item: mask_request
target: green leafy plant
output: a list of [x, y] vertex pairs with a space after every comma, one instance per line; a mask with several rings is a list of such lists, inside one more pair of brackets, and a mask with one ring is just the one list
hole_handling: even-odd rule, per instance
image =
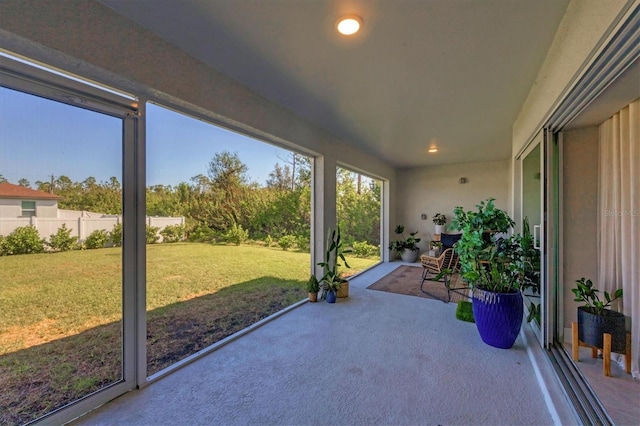
[[394, 241], [389, 245], [389, 249], [397, 252], [398, 253], [402, 253], [406, 249], [413, 251], [419, 250], [417, 243], [422, 240], [419, 238], [415, 238], [415, 235], [417, 235], [418, 231], [410, 233], [408, 238], [404, 236], [405, 227], [402, 225], [397, 225], [394, 231], [396, 235], [400, 235], [403, 239]]
[[210, 227], [205, 224], [199, 223], [188, 233], [188, 240], [196, 242], [209, 242], [213, 240], [214, 236], [214, 231]]
[[84, 247], [87, 249], [99, 249], [104, 247], [109, 240], [108, 232], [102, 229], [93, 231], [85, 240], [84, 243]]
[[296, 237], [292, 235], [286, 235], [281, 237], [278, 241], [278, 245], [283, 249], [281, 250], [286, 250], [293, 247], [296, 243]]
[[[525, 217], [523, 221], [523, 228], [520, 242], [522, 247], [524, 261], [524, 270], [525, 288], [529, 290], [524, 295], [529, 299], [530, 303], [528, 306], [529, 313], [527, 319], [528, 323], [534, 319], [540, 324], [541, 316], [541, 312], [539, 299], [540, 297], [540, 255], [539, 250], [535, 248], [533, 235], [530, 231], [529, 219]], [[534, 302], [534, 299], [539, 302]]]
[[603, 315], [604, 311], [610, 306], [613, 301], [623, 296], [623, 289], [617, 289], [613, 294], [613, 298], [606, 290], [604, 293], [604, 300], [600, 300], [598, 294], [599, 290], [593, 286], [592, 280], [583, 278], [576, 280], [576, 287], [572, 289], [572, 291], [576, 297], [575, 297], [574, 301], [579, 302], [583, 302], [585, 307], [592, 313], [598, 315]]
[[185, 233], [185, 229], [183, 225], [167, 225], [160, 231], [160, 235], [162, 235], [163, 239], [163, 243], [174, 243], [183, 240]]
[[40, 238], [37, 230], [34, 226], [28, 225], [30, 226], [18, 227], [3, 240], [2, 249], [4, 255], [17, 255], [24, 254], [39, 253], [44, 251], [44, 240]]
[[310, 275], [310, 277], [308, 281], [306, 286], [309, 293], [315, 293], [319, 292], [320, 288], [320, 284], [318, 280], [315, 276], [316, 275]]
[[158, 232], [160, 228], [159, 227], [155, 227], [148, 225], [146, 225], [145, 234], [146, 244], [154, 244], [158, 242], [159, 238]]
[[308, 252], [310, 251], [310, 239], [308, 235], [297, 235], [296, 238], [296, 245], [299, 251]]
[[122, 246], [123, 236], [123, 227], [122, 223], [117, 223], [109, 233], [109, 242], [112, 246], [116, 247], [120, 247]]
[[323, 275], [321, 280], [323, 289], [322, 298], [325, 298], [327, 292], [337, 292], [340, 288], [342, 283], [347, 281], [339, 277], [338, 268], [344, 265], [339, 261], [341, 260], [346, 268], [350, 268], [344, 255], [351, 252], [352, 250], [343, 246], [339, 225], [334, 231], [329, 228], [326, 243], [326, 248], [324, 261], [317, 264], [323, 268]]
[[66, 224], [63, 223], [56, 233], [51, 235], [47, 244], [53, 251], [57, 251], [61, 252], [68, 251], [73, 249], [77, 243], [78, 238], [70, 235], [71, 230], [66, 227]]
[[364, 241], [360, 242], [354, 242], [352, 245], [352, 250], [353, 254], [357, 257], [363, 258], [375, 255], [379, 253], [379, 248]]
[[432, 219], [434, 224], [437, 225], [445, 225], [446, 223], [446, 217], [445, 215], [440, 213], [436, 213]]
[[234, 223], [228, 231], [224, 235], [224, 241], [237, 245], [239, 245], [248, 239], [248, 230], [243, 229], [242, 225]]
[[456, 244], [455, 249], [458, 254], [461, 267], [461, 274], [471, 287], [476, 287], [484, 290], [498, 292], [514, 292], [522, 289], [529, 285], [524, 273], [529, 260], [525, 257], [522, 247], [522, 236], [516, 234], [504, 239], [496, 239], [495, 233], [508, 233], [515, 222], [504, 211], [495, 207], [493, 198], [491, 198], [477, 205], [477, 211], [471, 211], [465, 212], [462, 207], [455, 207], [452, 227], [462, 232], [462, 236]]

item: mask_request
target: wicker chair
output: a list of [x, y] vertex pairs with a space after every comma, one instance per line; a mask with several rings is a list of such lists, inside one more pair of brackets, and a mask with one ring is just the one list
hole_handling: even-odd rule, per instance
[[431, 277], [434, 278], [444, 270], [447, 269], [457, 273], [458, 265], [458, 257], [453, 248], [447, 248], [437, 257], [432, 257], [424, 254], [420, 257], [423, 268], [423, 275], [422, 273], [423, 282]]
[[434, 257], [423, 254], [420, 258], [423, 269], [421, 287], [421, 291], [426, 292], [423, 288], [425, 281], [441, 281], [435, 277], [444, 270], [449, 270], [452, 274], [444, 274], [441, 278], [448, 292], [448, 301], [450, 301], [451, 296], [450, 292], [461, 289], [451, 287], [451, 276], [459, 272], [459, 263], [458, 256], [453, 247], [460, 237], [460, 234], [443, 234], [442, 238], [443, 246], [443, 251], [439, 256]]

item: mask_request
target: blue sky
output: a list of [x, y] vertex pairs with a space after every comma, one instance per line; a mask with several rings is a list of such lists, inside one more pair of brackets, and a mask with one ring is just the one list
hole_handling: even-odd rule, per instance
[[[16, 184], [19, 178], [26, 178], [34, 187], [37, 180], [48, 181], [53, 173], [55, 177], [66, 175], [73, 181], [82, 181], [91, 175], [99, 181], [106, 181], [113, 175], [121, 181], [121, 121], [115, 118], [0, 87], [0, 173], [9, 181]], [[174, 185], [182, 181], [189, 182], [191, 177], [201, 174], [206, 175], [208, 164], [216, 152], [226, 151], [237, 152], [242, 162], [247, 165], [250, 179], [263, 185], [276, 162], [283, 164], [282, 158], [286, 158], [288, 151], [154, 105], [150, 103], [147, 108], [147, 185], [163, 184]]]

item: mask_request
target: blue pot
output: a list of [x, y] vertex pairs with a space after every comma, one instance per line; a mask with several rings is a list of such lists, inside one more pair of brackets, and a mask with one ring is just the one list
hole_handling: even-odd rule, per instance
[[335, 303], [336, 301], [337, 296], [336, 292], [330, 291], [326, 293], [326, 299], [327, 303]]
[[478, 289], [474, 289], [472, 307], [474, 317], [478, 331], [483, 341], [488, 345], [499, 348], [507, 349], [512, 347], [519, 333], [523, 318], [523, 298], [520, 291], [512, 293], [500, 293], [487, 291]]

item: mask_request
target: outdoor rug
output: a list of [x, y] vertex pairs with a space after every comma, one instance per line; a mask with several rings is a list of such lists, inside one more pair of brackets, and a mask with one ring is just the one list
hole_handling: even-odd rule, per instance
[[[441, 282], [426, 280], [421, 291], [422, 274], [423, 268], [421, 267], [402, 265], [366, 288], [369, 289], [407, 295], [422, 297], [447, 302], [448, 298], [447, 291], [442, 280]], [[451, 291], [451, 302], [456, 303], [461, 300], [467, 300], [467, 298], [459, 293], [464, 293], [463, 289], [456, 292]], [[452, 279], [453, 283], [451, 287], [455, 288], [464, 286], [455, 274]]]

